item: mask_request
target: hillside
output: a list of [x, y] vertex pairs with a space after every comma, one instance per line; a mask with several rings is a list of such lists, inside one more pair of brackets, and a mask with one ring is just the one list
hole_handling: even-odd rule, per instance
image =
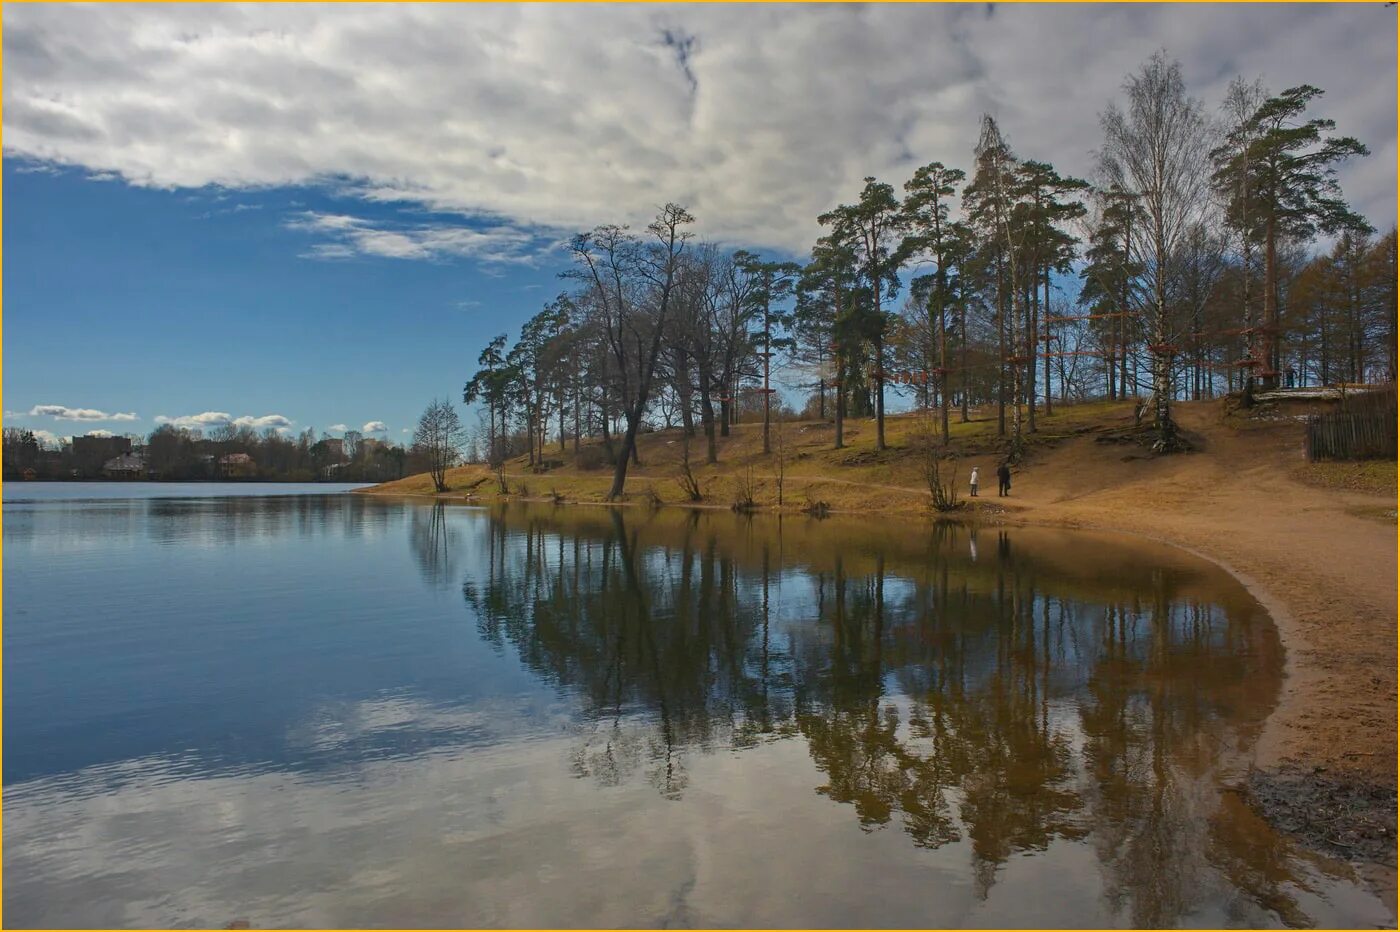
[[[640, 463], [629, 468], [625, 502], [652, 504], [654, 494], [661, 503], [730, 508], [743, 485], [751, 480], [759, 509], [777, 508], [781, 470], [783, 508], [799, 511], [809, 500], [825, 502], [835, 511], [899, 511], [924, 508], [929, 498], [916, 449], [921, 432], [928, 429], [919, 415], [900, 415], [886, 418], [887, 451], [876, 452], [874, 419], [847, 420], [844, 450], [833, 450], [834, 426], [831, 422], [792, 422], [772, 425], [772, 454], [762, 455], [762, 424], [746, 423], [734, 426], [732, 436], [718, 438], [718, 465], [704, 465], [704, 436], [691, 439], [690, 462], [703, 494], [702, 502], [691, 504], [677, 480], [685, 451], [680, 429], [642, 434], [638, 443]], [[546, 450], [547, 459], [561, 464], [543, 471], [532, 471], [523, 455], [508, 462], [505, 468], [511, 498], [553, 499], [556, 492], [566, 502], [603, 502], [611, 485], [612, 467], [602, 462], [600, 444], [590, 440], [578, 455], [555, 446]], [[1058, 408], [1052, 418], [1040, 417], [1039, 431], [1027, 435], [1028, 463], [1070, 438], [1130, 428], [1132, 421], [1132, 403], [1115, 401]], [[960, 494], [966, 494], [966, 479], [973, 465], [981, 466], [982, 497], [996, 498], [995, 470], [1004, 444], [996, 435], [995, 411], [977, 411], [969, 424], [958, 423], [958, 412], [952, 412], [948, 466], [959, 478]], [[466, 466], [448, 471], [446, 498], [488, 501], [500, 497], [490, 471], [483, 466]], [[430, 479], [425, 473], [365, 490], [368, 494], [434, 495]]]

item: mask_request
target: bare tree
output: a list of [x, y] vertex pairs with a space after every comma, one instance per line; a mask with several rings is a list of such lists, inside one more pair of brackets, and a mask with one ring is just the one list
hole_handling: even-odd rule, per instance
[[448, 400], [444, 399], [431, 402], [421, 416], [413, 437], [414, 447], [427, 461], [436, 492], [446, 492], [445, 473], [460, 460], [465, 431], [456, 410]]
[[352, 430], [348, 430], [343, 433], [342, 448], [347, 461], [353, 462], [358, 458], [361, 448], [363, 437], [360, 432]]
[[578, 266], [573, 275], [590, 286], [602, 317], [603, 330], [626, 421], [622, 448], [616, 456], [614, 478], [607, 500], [614, 501], [623, 493], [629, 460], [636, 457], [636, 439], [649, 402], [668, 317], [678, 281], [681, 259], [690, 234], [682, 228], [695, 220], [681, 205], [667, 204], [647, 228], [651, 241], [641, 243], [622, 226], [604, 226], [575, 237], [570, 246]]
[[1205, 220], [1210, 203], [1212, 131], [1199, 101], [1187, 96], [1180, 65], [1159, 51], [1123, 85], [1129, 101], [1126, 113], [1112, 103], [1100, 116], [1105, 138], [1099, 157], [1100, 170], [1106, 183], [1135, 194], [1145, 222], [1134, 226], [1130, 247], [1144, 270], [1132, 295], [1148, 331], [1153, 387], [1153, 405], [1157, 436], [1153, 448], [1163, 453], [1181, 447], [1169, 406], [1173, 393], [1173, 357], [1178, 336], [1172, 325], [1169, 302], [1174, 259], [1193, 230]]

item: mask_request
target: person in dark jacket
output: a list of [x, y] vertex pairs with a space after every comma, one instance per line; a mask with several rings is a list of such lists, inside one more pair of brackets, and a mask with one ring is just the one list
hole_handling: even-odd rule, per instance
[[1011, 484], [1011, 472], [1008, 463], [1004, 461], [998, 466], [997, 473], [999, 488], [999, 497], [1009, 496]]

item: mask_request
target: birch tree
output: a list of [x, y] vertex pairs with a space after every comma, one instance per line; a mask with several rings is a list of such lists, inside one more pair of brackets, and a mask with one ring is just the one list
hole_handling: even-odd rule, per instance
[[1171, 410], [1173, 391], [1173, 358], [1179, 336], [1173, 325], [1169, 300], [1174, 258], [1196, 226], [1205, 221], [1210, 205], [1210, 161], [1212, 133], [1199, 101], [1187, 95], [1179, 63], [1158, 52], [1136, 73], [1125, 80], [1126, 110], [1111, 103], [1100, 117], [1105, 139], [1099, 154], [1099, 168], [1106, 185], [1133, 194], [1144, 221], [1132, 227], [1129, 248], [1135, 262], [1143, 269], [1140, 285], [1131, 291], [1148, 335], [1153, 389], [1153, 412], [1156, 436], [1153, 448], [1162, 453], [1182, 448]]

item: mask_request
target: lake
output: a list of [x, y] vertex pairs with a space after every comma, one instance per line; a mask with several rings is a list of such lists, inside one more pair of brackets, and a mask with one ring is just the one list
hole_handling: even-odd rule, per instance
[[1268, 828], [1232, 790], [1281, 691], [1284, 654], [1272, 620], [1240, 584], [1210, 563], [1133, 538], [1049, 529], [980, 530], [918, 521], [745, 517], [726, 513], [513, 505], [486, 509], [343, 494], [325, 487], [10, 484], [4, 501], [4, 915], [6, 927], [253, 927], [978, 926], [1392, 926], [1394, 916], [1342, 865], [1299, 850]]

